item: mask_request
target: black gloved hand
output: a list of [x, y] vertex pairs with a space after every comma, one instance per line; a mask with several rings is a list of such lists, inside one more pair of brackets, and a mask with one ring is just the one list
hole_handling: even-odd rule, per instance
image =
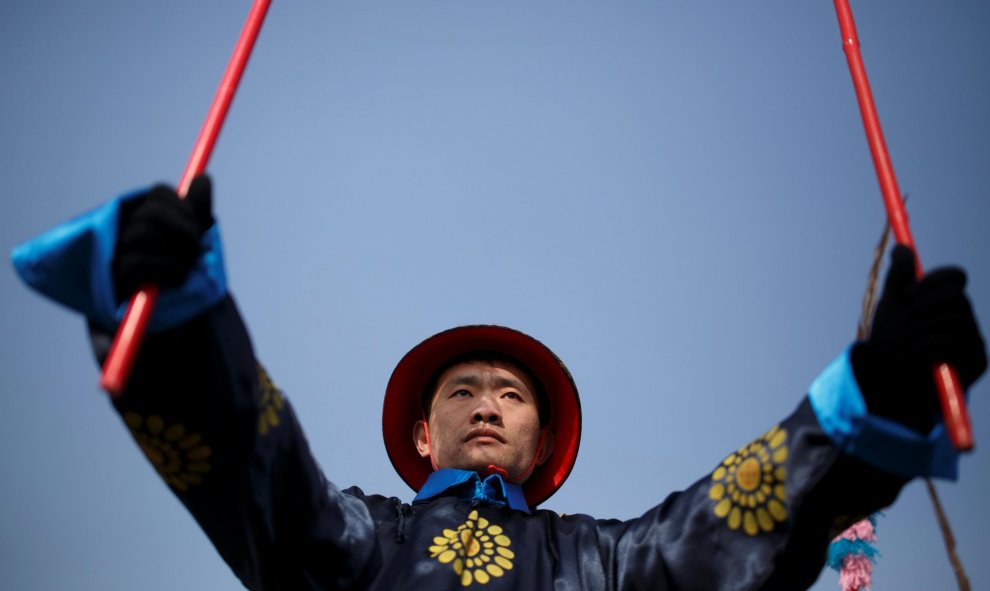
[[852, 367], [870, 413], [892, 419], [922, 434], [927, 434], [937, 422], [940, 410], [932, 366], [945, 361], [954, 366], [963, 388], [971, 386], [987, 368], [987, 357], [985, 345], [965, 291], [966, 275], [961, 269], [952, 267], [936, 269], [917, 282], [915, 275], [915, 258], [912, 249], [898, 245], [892, 251], [890, 268], [874, 319], [870, 339], [854, 347], [851, 353]]
[[127, 300], [141, 287], [147, 284], [156, 284], [164, 288], [179, 286], [183, 283], [202, 252], [200, 241], [202, 236], [213, 224], [211, 209], [211, 181], [205, 174], [193, 179], [185, 199], [180, 199], [173, 188], [163, 185], [156, 185], [145, 194], [123, 205], [120, 214], [118, 238], [114, 254], [112, 269], [118, 303]]

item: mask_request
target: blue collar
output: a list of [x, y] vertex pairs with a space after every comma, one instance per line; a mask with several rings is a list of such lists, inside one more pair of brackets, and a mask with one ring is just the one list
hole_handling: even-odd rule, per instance
[[481, 502], [489, 506], [500, 507], [508, 506], [509, 508], [527, 513], [530, 511], [521, 487], [515, 484], [504, 481], [500, 475], [496, 474], [491, 475], [482, 480], [478, 474], [472, 471], [453, 469], [440, 469], [430, 474], [426, 482], [413, 500], [414, 504], [427, 501], [442, 495], [456, 496], [458, 499]]

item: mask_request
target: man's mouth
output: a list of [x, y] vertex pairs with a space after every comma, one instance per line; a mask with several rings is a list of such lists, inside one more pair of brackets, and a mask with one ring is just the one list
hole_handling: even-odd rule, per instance
[[465, 442], [477, 439], [484, 439], [493, 440], [501, 443], [505, 443], [504, 438], [497, 432], [491, 429], [485, 428], [471, 430], [464, 439]]

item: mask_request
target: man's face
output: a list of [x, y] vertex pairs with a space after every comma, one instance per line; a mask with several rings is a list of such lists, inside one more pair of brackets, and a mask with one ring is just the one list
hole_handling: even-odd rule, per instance
[[420, 456], [429, 458], [431, 446], [434, 459], [440, 468], [454, 468], [484, 472], [491, 464], [503, 468], [512, 480], [524, 474], [537, 456], [537, 465], [550, 456], [552, 441], [547, 436], [540, 446], [540, 425], [536, 390], [530, 378], [513, 363], [500, 361], [490, 362], [479, 361], [454, 364], [439, 377], [430, 408], [428, 442], [422, 420], [416, 424], [413, 435]]

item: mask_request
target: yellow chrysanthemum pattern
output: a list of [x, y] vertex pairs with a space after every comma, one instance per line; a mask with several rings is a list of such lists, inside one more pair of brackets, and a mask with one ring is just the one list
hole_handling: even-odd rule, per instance
[[201, 483], [206, 473], [210, 471], [210, 465], [207, 461], [213, 452], [210, 447], [202, 443], [202, 436], [198, 433], [189, 433], [183, 424], [167, 425], [165, 420], [157, 415], [151, 415], [145, 418], [134, 412], [127, 412], [122, 416], [139, 446], [166, 483], [176, 490], [182, 492], [187, 491], [190, 487]]
[[479, 516], [475, 509], [468, 515], [468, 519], [455, 530], [444, 529], [441, 536], [433, 537], [434, 545], [429, 547], [430, 557], [444, 564], [451, 564], [454, 571], [460, 578], [461, 585], [466, 587], [474, 583], [486, 584], [493, 578], [502, 576], [513, 567], [514, 552], [510, 549], [511, 541], [504, 533], [503, 528]]
[[786, 486], [786, 462], [789, 451], [787, 444], [787, 431], [778, 425], [756, 440], [728, 456], [711, 475], [712, 484], [709, 489], [709, 498], [715, 502], [713, 512], [719, 518], [724, 519], [731, 530], [741, 529], [750, 536], [773, 531], [778, 523], [785, 522], [788, 516]]
[[279, 425], [279, 415], [285, 405], [282, 393], [270, 378], [265, 369], [259, 363], [258, 368], [258, 375], [261, 392], [259, 402], [258, 431], [261, 436], [265, 436], [269, 431]]

